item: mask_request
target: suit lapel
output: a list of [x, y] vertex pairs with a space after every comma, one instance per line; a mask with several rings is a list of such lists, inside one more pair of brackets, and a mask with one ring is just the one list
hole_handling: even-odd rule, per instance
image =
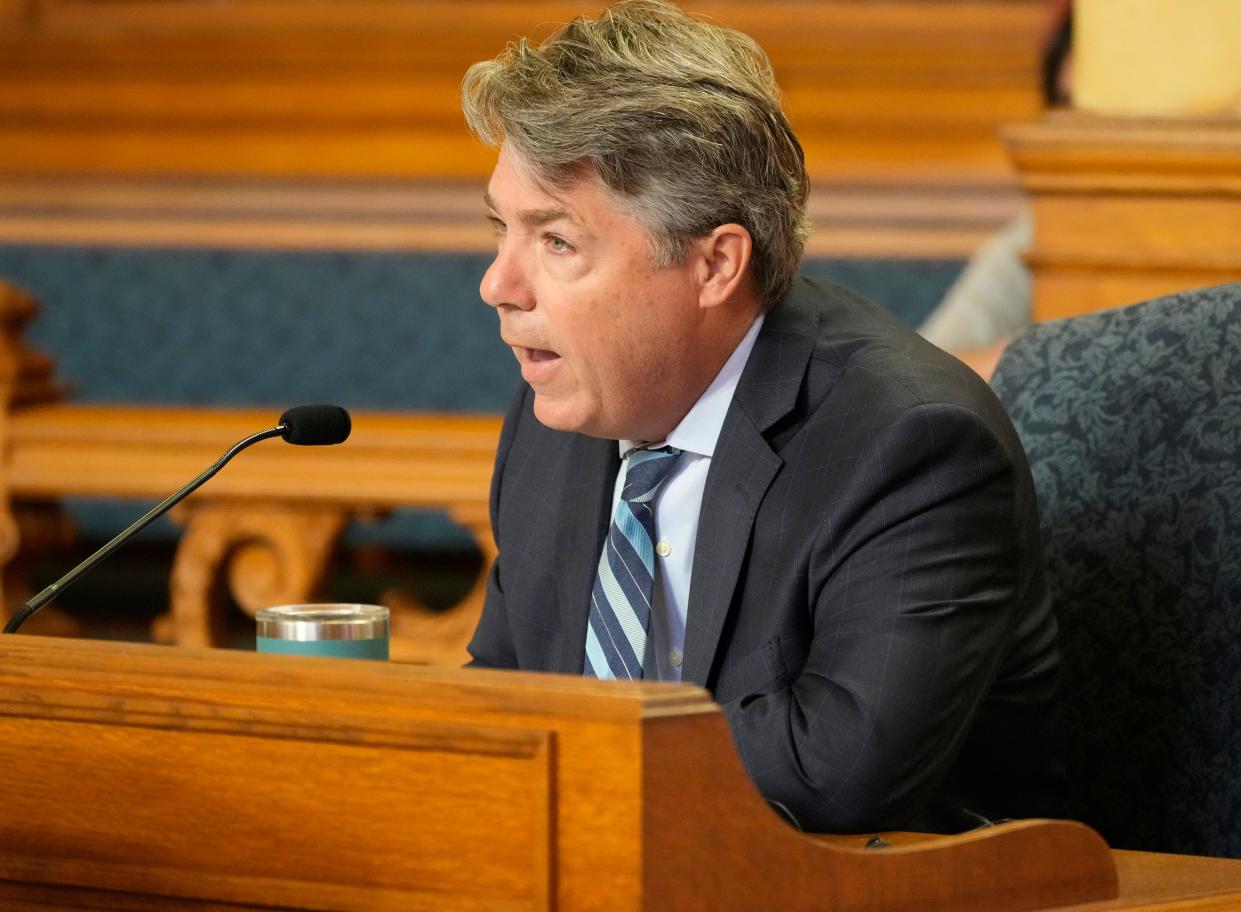
[[590, 597], [605, 536], [610, 519], [612, 485], [619, 467], [617, 442], [573, 435], [564, 461], [559, 468], [563, 470], [565, 498], [562, 504], [563, 516], [557, 524], [556, 550], [561, 557], [557, 586], [561, 619], [559, 651], [549, 657], [548, 670], [572, 674], [582, 674]]
[[753, 533], [755, 518], [766, 492], [782, 466], [783, 462], [763, 435], [795, 407], [816, 336], [817, 315], [802, 303], [800, 280], [794, 291], [768, 315], [741, 377], [721, 431], [704, 490], [692, 572], [682, 676], [685, 682], [706, 686]]

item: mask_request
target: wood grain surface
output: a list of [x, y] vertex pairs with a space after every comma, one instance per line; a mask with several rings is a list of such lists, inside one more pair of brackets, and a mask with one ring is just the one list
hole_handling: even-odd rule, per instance
[[[468, 134], [458, 105], [460, 80], [470, 63], [492, 58], [517, 35], [545, 36], [555, 24], [605, 4], [564, 0], [349, 0], [218, 0], [212, 3], [147, 0], [26, 0], [0, 7], [0, 240], [11, 243], [227, 246], [366, 249], [487, 250], [493, 243], [477, 200], [495, 157]], [[831, 256], [965, 257], [1017, 210], [1018, 189], [997, 130], [1001, 124], [1036, 120], [1039, 113], [1038, 64], [1045, 14], [1042, 0], [755, 2], [696, 0], [685, 7], [755, 36], [772, 58], [789, 116], [803, 144], [815, 191], [813, 254]]]
[[1127, 119], [1060, 111], [1037, 124], [1014, 127], [1007, 134], [1012, 156], [1031, 198], [1035, 224], [1034, 241], [1027, 257], [1033, 273], [1033, 312], [1036, 320], [1053, 319], [1137, 302], [1194, 288], [1241, 280], [1241, 122], [1236, 118], [1200, 119]]
[[575, 677], [419, 668], [390, 664], [11, 636], [0, 639], [0, 836], [0, 897], [136, 909], [153, 899], [324, 910], [396, 909], [723, 910], [1020, 910], [1114, 896], [1115, 873], [1109, 852], [1095, 833], [1076, 823], [1034, 821], [878, 851], [830, 844], [792, 831], [767, 807], [746, 778], [719, 710], [705, 691], [687, 685], [602, 682]]

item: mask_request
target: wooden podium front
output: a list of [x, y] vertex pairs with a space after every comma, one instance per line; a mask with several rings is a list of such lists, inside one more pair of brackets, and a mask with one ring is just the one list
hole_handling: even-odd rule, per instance
[[0, 907], [25, 909], [574, 910], [1004, 910], [1035, 909], [1112, 899], [1118, 890], [1113, 856], [1093, 830], [1070, 822], [1027, 821], [960, 836], [873, 850], [803, 835], [784, 824], [753, 789], [738, 759], [721, 713], [705, 691], [687, 685], [606, 683], [575, 678], [20, 636], [0, 636]]

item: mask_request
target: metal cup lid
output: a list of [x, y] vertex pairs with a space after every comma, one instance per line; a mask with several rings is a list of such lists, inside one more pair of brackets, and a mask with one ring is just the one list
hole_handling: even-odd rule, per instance
[[262, 609], [256, 613], [258, 637], [301, 642], [327, 640], [357, 640], [383, 638], [389, 635], [389, 609], [383, 606], [354, 604], [304, 604], [278, 606]]

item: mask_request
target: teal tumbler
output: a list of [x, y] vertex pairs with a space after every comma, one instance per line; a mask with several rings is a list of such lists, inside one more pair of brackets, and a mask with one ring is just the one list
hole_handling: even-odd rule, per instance
[[310, 656], [385, 660], [389, 659], [389, 609], [381, 606], [350, 604], [305, 604], [279, 606], [260, 610], [257, 614], [256, 648], [258, 652]]

